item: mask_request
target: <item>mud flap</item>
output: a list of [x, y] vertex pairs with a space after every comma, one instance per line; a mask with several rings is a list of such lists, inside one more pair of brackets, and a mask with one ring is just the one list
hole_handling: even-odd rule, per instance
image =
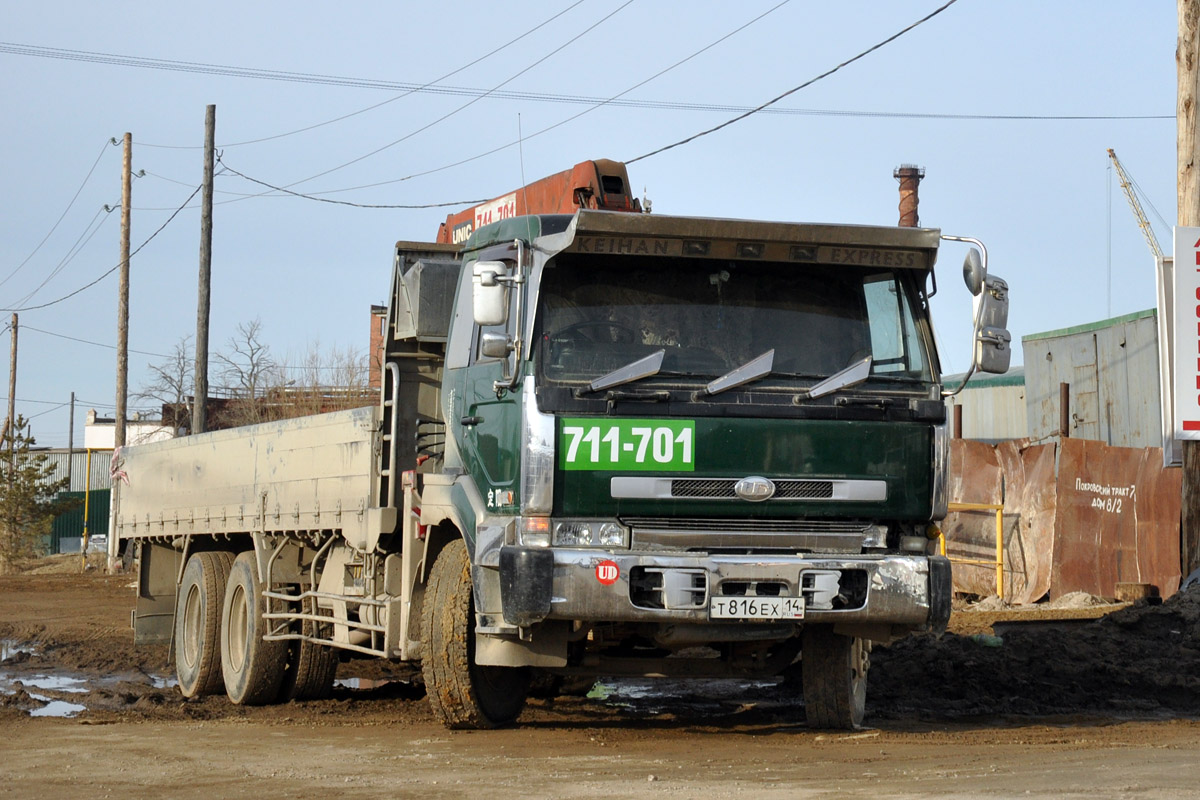
[[502, 547], [499, 556], [501, 594], [503, 618], [507, 624], [525, 627], [543, 620], [550, 613], [553, 578], [553, 555], [549, 550], [520, 547]]
[[133, 618], [134, 638], [135, 644], [154, 644], [171, 642], [174, 626], [174, 618], [181, 553], [174, 548], [142, 541], [139, 565], [137, 597]]
[[947, 558], [940, 556], [930, 556], [929, 561], [929, 628], [936, 633], [941, 633], [945, 631], [951, 614], [952, 598], [952, 581], [951, 562]]

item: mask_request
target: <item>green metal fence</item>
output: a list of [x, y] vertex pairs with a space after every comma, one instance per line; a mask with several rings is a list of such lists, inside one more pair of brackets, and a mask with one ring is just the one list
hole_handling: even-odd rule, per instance
[[77, 498], [79, 502], [71, 511], [61, 515], [54, 520], [49, 540], [46, 545], [49, 554], [56, 554], [66, 552], [79, 552], [85, 524], [85, 508], [88, 535], [94, 539], [97, 535], [107, 535], [108, 531], [111, 489], [102, 489], [89, 492], [63, 492], [58, 495], [63, 499]]

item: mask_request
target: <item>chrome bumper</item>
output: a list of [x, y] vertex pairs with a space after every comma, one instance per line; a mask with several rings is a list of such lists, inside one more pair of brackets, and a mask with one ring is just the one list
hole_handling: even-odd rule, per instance
[[[943, 628], [949, 616], [951, 591], [949, 562], [937, 556], [756, 556], [625, 553], [616, 554], [582, 549], [504, 547], [513, 553], [501, 557], [505, 618], [527, 624], [538, 619], [585, 620], [595, 622], [708, 622], [711, 596], [756, 592], [765, 583], [776, 595], [806, 598], [805, 621], [824, 623], [876, 623], [921, 628]], [[849, 589], [856, 599], [849, 608], [832, 600]], [[537, 596], [536, 610], [517, 597]], [[526, 574], [520, 565], [537, 562], [540, 566]], [[662, 584], [661, 592], [646, 591], [646, 585]]]

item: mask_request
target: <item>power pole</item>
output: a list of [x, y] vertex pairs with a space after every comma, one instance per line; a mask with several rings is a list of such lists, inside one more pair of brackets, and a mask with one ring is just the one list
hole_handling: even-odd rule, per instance
[[212, 214], [215, 137], [215, 104], [206, 106], [200, 252], [196, 341], [194, 375], [194, 395], [191, 433], [203, 433], [206, 429], [206, 403], [208, 391], [208, 360], [211, 272]]
[[116, 400], [114, 447], [123, 447], [126, 443], [126, 424], [128, 384], [128, 327], [129, 305], [130, 241], [132, 135], [127, 131], [124, 136], [124, 147], [122, 185], [121, 251], [118, 308]]
[[[1197, 101], [1200, 91], [1200, 0], [1177, 0], [1178, 17], [1177, 68], [1177, 167], [1178, 225], [1185, 227], [1200, 226], [1200, 139], [1197, 135]], [[1183, 576], [1200, 567], [1200, 441], [1182, 440], [1183, 458], [1181, 512], [1181, 567]]]
[[18, 336], [18, 314], [14, 312], [11, 319], [11, 341], [8, 407], [4, 431], [5, 436], [12, 430], [14, 439], [9, 443], [10, 465], [10, 476], [11, 471], [13, 452], [13, 442], [15, 442], [15, 404]]
[[74, 431], [75, 393], [71, 391], [68, 441], [67, 482], [67, 491], [71, 491], [73, 472]]

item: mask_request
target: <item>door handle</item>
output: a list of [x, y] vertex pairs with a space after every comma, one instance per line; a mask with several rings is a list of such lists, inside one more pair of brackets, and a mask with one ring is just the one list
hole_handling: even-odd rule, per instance
[[465, 416], [460, 419], [460, 424], [464, 426], [473, 426], [481, 423], [485, 420], [479, 416]]

